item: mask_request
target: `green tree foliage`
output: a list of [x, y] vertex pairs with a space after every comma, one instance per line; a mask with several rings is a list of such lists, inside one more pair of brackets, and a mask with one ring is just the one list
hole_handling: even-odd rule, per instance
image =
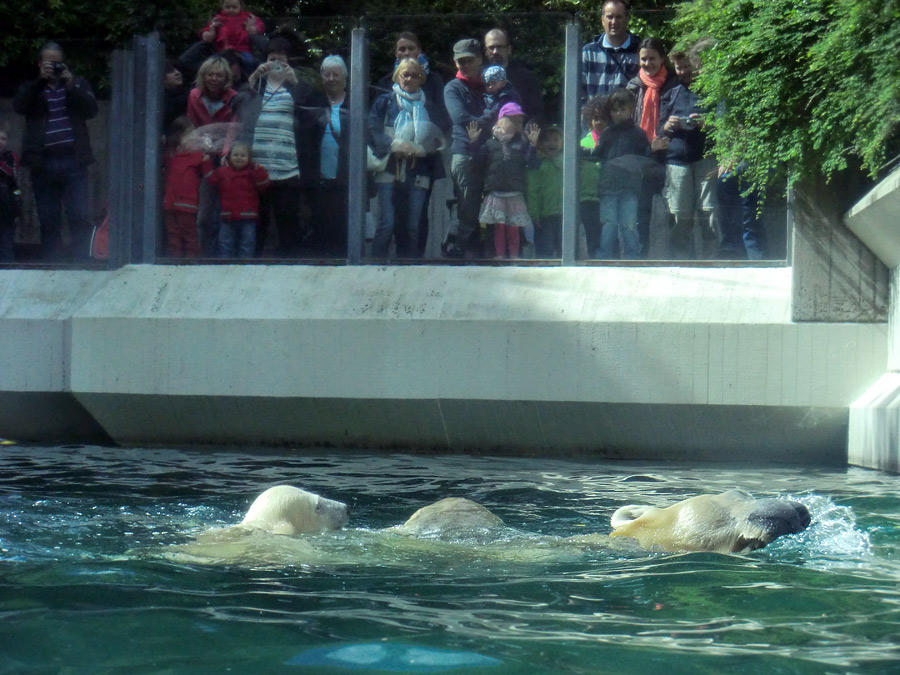
[[690, 0], [678, 6], [675, 26], [682, 34], [683, 47], [705, 36], [715, 39], [715, 45], [703, 53], [703, 70], [696, 83], [710, 106], [720, 105], [710, 127], [720, 156], [749, 160], [758, 186], [784, 173], [790, 181], [824, 176], [830, 179], [842, 170], [860, 166], [871, 175], [876, 175], [900, 123], [900, 63], [897, 56], [900, 43], [900, 0]]
[[0, 45], [0, 68], [10, 81], [21, 81], [35, 75], [38, 50], [48, 40], [59, 42], [65, 49], [67, 59], [75, 72], [86, 77], [102, 92], [108, 80], [110, 54], [114, 49], [127, 45], [134, 35], [146, 34], [163, 26], [192, 27], [195, 32], [209, 16], [218, 3], [207, 0], [160, 0], [153, 2], [134, 2], [130, 0], [65, 0], [18, 0], [8, 3], [4, 15], [7, 27], [12, 26], [14, 30], [7, 30]]
[[[439, 69], [451, 70], [450, 47], [462, 35], [479, 35], [485, 29], [499, 25], [512, 31], [516, 38], [516, 56], [534, 69], [545, 81], [545, 93], [552, 99], [561, 90], [562, 31], [566, 16], [580, 15], [586, 40], [600, 31], [600, 0], [406, 0], [402, 5], [393, 0], [246, 0], [246, 8], [267, 20], [268, 29], [292, 30], [307, 44], [310, 63], [326, 52], [347, 52], [348, 30], [358, 17], [365, 17], [372, 40], [372, 66], [379, 74], [390, 67], [390, 37], [401, 28], [417, 30]], [[110, 52], [128, 44], [132, 36], [158, 31], [166, 42], [168, 55], [176, 56], [195, 40], [197, 31], [219, 7], [220, 0], [159, 0], [141, 3], [130, 0], [21, 0], [10, 4], [4, 16], [10, 29], [0, 44], [0, 73], [9, 85], [0, 95], [10, 95], [14, 84], [33, 75], [38, 48], [50, 38], [63, 44], [72, 69], [90, 80], [101, 95], [107, 94]], [[635, 0], [632, 24], [640, 34], [667, 37], [668, 0]]]

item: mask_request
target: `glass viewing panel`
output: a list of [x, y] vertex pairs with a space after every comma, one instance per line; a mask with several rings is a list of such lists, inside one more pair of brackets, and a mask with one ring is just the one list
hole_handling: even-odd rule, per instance
[[[138, 58], [131, 61], [124, 81], [111, 77], [112, 47], [84, 40], [66, 40], [59, 60], [93, 103], [72, 113], [74, 135], [65, 149], [30, 151], [23, 87], [38, 76], [37, 64], [24, 64], [0, 100], [0, 117], [8, 134], [8, 146], [24, 159], [17, 178], [21, 206], [12, 228], [2, 225], [0, 264], [105, 266], [106, 238], [126, 252], [124, 259], [164, 262], [346, 262], [350, 200], [364, 202], [361, 261], [372, 264], [421, 262], [559, 264], [562, 252], [563, 160], [563, 103], [568, 15], [549, 13], [409, 16], [266, 18], [225, 45], [226, 28], [170, 23], [159, 26], [164, 49], [158, 117], [149, 107], [154, 98], [123, 95], [111, 103], [113, 87], [156, 71]], [[787, 207], [779, 186], [763, 201], [742, 183], [743, 164], [719, 169], [711, 159], [686, 166], [672, 151], [641, 148], [641, 119], [620, 115], [628, 100], [589, 96], [583, 80], [579, 85], [577, 184], [576, 258], [583, 264], [697, 260], [785, 260], [787, 245]], [[360, 194], [349, 194], [352, 75], [363, 76], [366, 161], [355, 165], [362, 176]], [[111, 134], [123, 109], [144, 133], [127, 133], [126, 142], [138, 144], [122, 163], [124, 176], [110, 170], [110, 157], [123, 157]], [[630, 27], [642, 36], [653, 36], [671, 16], [664, 12], [634, 12]], [[579, 14], [582, 44], [589, 46], [602, 31], [599, 12]], [[364, 28], [367, 69], [351, 62], [351, 34], [356, 27]], [[48, 177], [68, 162], [78, 170], [65, 174], [78, 183], [56, 194]], [[109, 226], [108, 205], [123, 205], [132, 222]], [[143, 197], [155, 208], [139, 208]]]
[[104, 222], [108, 197], [109, 119], [111, 95], [109, 73], [111, 46], [99, 40], [61, 38], [56, 42], [47, 42], [4, 66], [4, 84], [0, 86], [0, 258], [0, 266], [14, 265], [96, 267], [106, 267], [103, 247], [93, 239], [95, 230]]

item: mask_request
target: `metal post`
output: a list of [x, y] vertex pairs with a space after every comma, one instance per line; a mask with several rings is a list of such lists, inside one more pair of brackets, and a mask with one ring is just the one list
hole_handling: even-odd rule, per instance
[[795, 193], [793, 187], [788, 187], [786, 198], [786, 253], [785, 258], [787, 265], [793, 265], [794, 243], [795, 213], [796, 204], [795, 197]]
[[574, 20], [565, 27], [565, 63], [563, 97], [563, 189], [562, 212], [562, 265], [570, 266], [575, 263], [579, 215], [578, 183], [579, 155], [579, 119], [581, 38], [579, 25]]
[[348, 264], [356, 265], [361, 263], [367, 196], [366, 151], [365, 127], [368, 85], [368, 56], [367, 33], [365, 28], [359, 27], [353, 29], [351, 33], [349, 155], [348, 202]]
[[160, 142], [163, 114], [163, 87], [165, 54], [163, 46], [155, 34], [151, 34], [140, 43], [146, 54], [144, 79], [140, 86], [144, 93], [145, 102], [143, 161], [142, 172], [143, 194], [142, 225], [142, 263], [155, 263], [162, 225], [161, 205], [162, 201], [160, 153]]
[[134, 103], [131, 84], [133, 80], [133, 57], [128, 51], [118, 50], [113, 53], [111, 114], [109, 124], [110, 170], [109, 203], [109, 255], [108, 264], [113, 268], [121, 267], [131, 262], [131, 232], [133, 218], [132, 203], [133, 185], [131, 179], [133, 160], [133, 137], [131, 131], [131, 121], [133, 117]]
[[146, 81], [147, 55], [145, 47], [146, 39], [136, 35], [132, 41], [132, 49], [130, 53], [134, 66], [133, 76], [129, 86], [134, 102], [133, 113], [130, 119], [133, 147], [132, 162], [129, 174], [134, 187], [132, 197], [132, 215], [133, 221], [131, 255], [131, 262], [136, 263], [146, 262], [143, 255], [145, 226], [144, 221], [145, 212], [144, 207], [146, 200], [144, 177], [144, 155], [148, 141], [146, 137], [146, 121], [148, 114], [146, 107], [146, 92], [143, 85]]

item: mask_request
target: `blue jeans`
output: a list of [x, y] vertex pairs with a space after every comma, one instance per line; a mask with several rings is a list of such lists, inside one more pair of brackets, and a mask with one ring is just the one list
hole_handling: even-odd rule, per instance
[[599, 203], [596, 201], [581, 201], [579, 205], [579, 211], [582, 224], [584, 228], [587, 250], [587, 259], [593, 259], [599, 256], [602, 227], [599, 214]]
[[405, 257], [419, 257], [419, 231], [421, 214], [426, 202], [429, 190], [416, 185], [415, 176], [407, 175], [406, 181], [402, 183], [394, 182], [377, 184], [377, 194], [380, 217], [373, 239], [372, 252], [373, 257], [387, 257], [391, 239], [396, 230], [397, 238], [397, 255]]
[[255, 252], [256, 236], [256, 220], [239, 220], [237, 221], [221, 221], [218, 237], [218, 250], [220, 258], [252, 258]]
[[731, 251], [739, 251], [742, 243], [748, 260], [760, 260], [766, 257], [767, 239], [765, 227], [759, 220], [757, 213], [759, 195], [757, 191], [752, 191], [746, 195], [741, 194], [746, 188], [741, 175], [748, 169], [746, 163], [741, 163], [732, 171], [722, 175], [719, 180], [718, 189], [720, 209], [722, 217], [723, 249], [727, 243]]
[[40, 167], [32, 171], [32, 182], [37, 213], [40, 223], [42, 256], [44, 260], [56, 261], [65, 258], [61, 234], [61, 229], [64, 209], [71, 237], [72, 251], [76, 260], [85, 260], [89, 258], [89, 246], [91, 227], [89, 208], [89, 183], [87, 168], [80, 165], [74, 155], [55, 157], [45, 157]]
[[11, 216], [8, 221], [4, 221], [4, 216], [0, 214], [0, 263], [9, 262], [13, 262], [15, 257], [14, 253], [15, 221]]
[[641, 251], [641, 246], [638, 230], [638, 192], [622, 191], [616, 193], [600, 194], [600, 218], [602, 226], [598, 259], [619, 259], [619, 241], [621, 237], [622, 259], [637, 259]]
[[542, 218], [539, 223], [535, 223], [534, 240], [535, 250], [535, 254], [538, 259], [550, 259], [559, 258], [561, 253], [561, 245], [562, 215], [553, 215]]

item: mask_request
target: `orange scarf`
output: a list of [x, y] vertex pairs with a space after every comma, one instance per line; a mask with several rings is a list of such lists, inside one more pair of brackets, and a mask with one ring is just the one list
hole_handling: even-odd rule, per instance
[[644, 131], [651, 143], [656, 138], [660, 104], [660, 91], [667, 77], [667, 71], [664, 64], [654, 77], [648, 76], [643, 70], [639, 71], [640, 80], [646, 87], [643, 99], [640, 126]]

